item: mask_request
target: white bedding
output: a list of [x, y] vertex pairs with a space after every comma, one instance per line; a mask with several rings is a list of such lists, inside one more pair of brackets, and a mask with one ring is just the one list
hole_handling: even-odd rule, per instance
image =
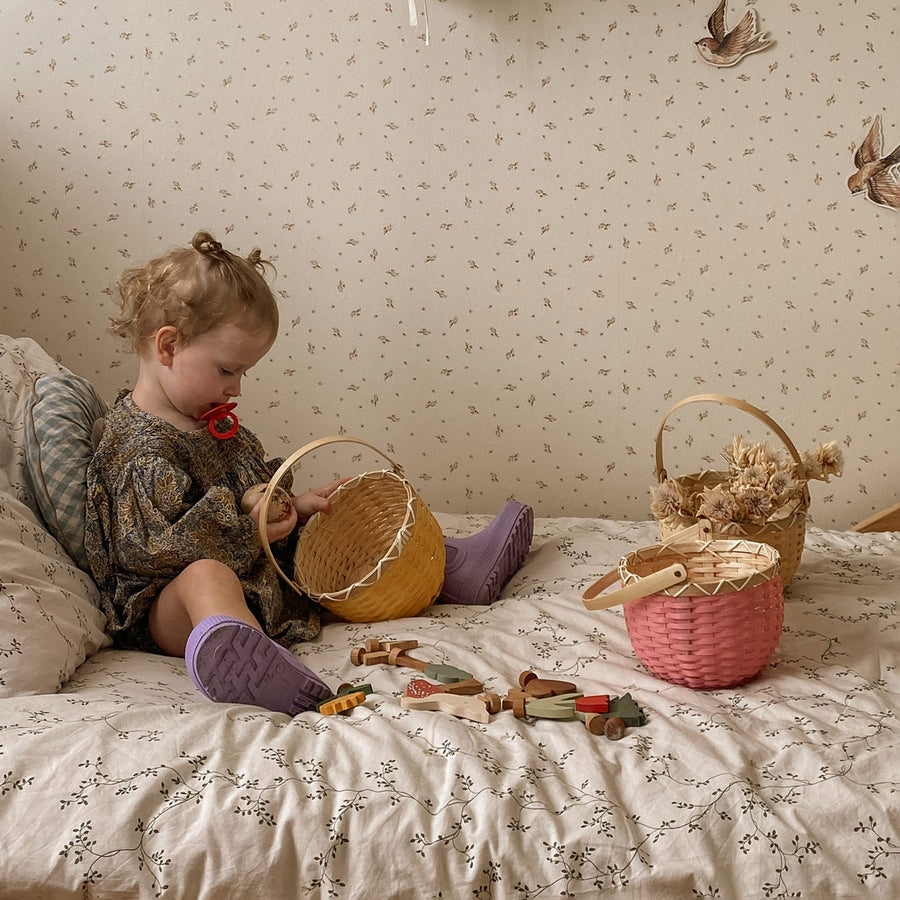
[[[329, 623], [318, 640], [302, 647], [303, 658], [330, 683], [370, 682], [375, 692], [347, 716], [283, 715], [248, 707], [212, 704], [195, 691], [182, 661], [64, 640], [67, 664], [88, 656], [65, 685], [7, 691], [0, 703], [0, 897], [104, 897], [525, 898], [599, 895], [652, 898], [893, 898], [900, 882], [900, 772], [897, 580], [900, 570], [898, 535], [853, 535], [810, 529], [801, 567], [788, 591], [783, 637], [760, 677], [742, 688], [700, 692], [662, 682], [645, 672], [634, 657], [620, 608], [588, 613], [580, 592], [631, 550], [657, 542], [656, 525], [585, 519], [537, 519], [533, 549], [499, 602], [489, 608], [435, 606], [420, 617], [370, 626]], [[401, 708], [400, 695], [416, 671], [385, 666], [354, 667], [349, 652], [368, 638], [419, 640], [411, 655], [464, 668], [502, 695], [524, 670], [575, 682], [583, 693], [633, 694], [648, 719], [617, 742], [593, 736], [577, 721], [518, 719], [504, 710], [483, 726], [442, 713]], [[8, 590], [13, 555], [0, 555], [0, 675], [63, 670], [47, 649], [9, 654], [17, 622], [10, 604], [28, 621], [55, 576], [75, 579], [49, 537], [28, 608]], [[0, 517], [34, 543], [26, 489], [8, 477]], [[486, 518], [439, 515], [446, 534], [471, 532]], [[7, 472], [15, 472], [15, 449], [1, 457]], [[83, 617], [83, 630], [93, 636], [94, 623]]]
[[[654, 526], [589, 520], [538, 520], [533, 552], [500, 603], [488, 608], [436, 607], [420, 618], [373, 626], [330, 624], [303, 655], [331, 682], [370, 681], [376, 693], [348, 716], [283, 715], [207, 702], [196, 693], [180, 660], [107, 649], [91, 657], [59, 694], [18, 697], [0, 702], [0, 823], [2, 896], [78, 896], [87, 882], [89, 897], [135, 891], [147, 896], [484, 897], [592, 896], [601, 888], [621, 887], [627, 897], [889, 897], [900, 876], [898, 829], [898, 707], [896, 578], [900, 572], [897, 538], [811, 531], [801, 570], [790, 589], [783, 639], [761, 677], [743, 688], [705, 693], [666, 684], [643, 672], [631, 652], [620, 609], [591, 614], [583, 609], [578, 591], [629, 549], [655, 542]], [[419, 640], [414, 656], [461, 666], [502, 694], [524, 669], [573, 681], [586, 693], [632, 693], [649, 720], [617, 743], [590, 735], [578, 721], [518, 720], [502, 711], [485, 726], [435, 712], [403, 710], [398, 699], [415, 671], [351, 665], [348, 651], [367, 637]], [[479, 522], [443, 516], [447, 531]]]

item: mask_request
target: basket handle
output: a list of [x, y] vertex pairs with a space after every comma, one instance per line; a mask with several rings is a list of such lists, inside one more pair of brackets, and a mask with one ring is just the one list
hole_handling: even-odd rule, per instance
[[662, 441], [665, 424], [669, 417], [677, 410], [687, 405], [695, 403], [708, 402], [734, 407], [752, 416], [760, 421], [779, 437], [789, 452], [795, 463], [800, 464], [802, 460], [800, 455], [792, 441], [783, 429], [763, 411], [743, 400], [724, 395], [711, 393], [693, 395], [680, 400], [670, 408], [661, 421], [656, 439], [656, 476], [659, 483], [665, 481], [668, 477], [663, 464], [663, 452]]
[[716, 538], [712, 523], [709, 519], [700, 517], [693, 524], [662, 539], [660, 543], [662, 548], [672, 547], [682, 543], [710, 542]]
[[598, 596], [619, 578], [619, 569], [610, 571], [587, 589], [582, 597], [585, 608], [592, 610], [605, 609], [621, 604], [641, 599], [651, 594], [660, 592], [687, 579], [687, 567], [681, 563], [676, 563], [625, 585], [617, 591], [602, 597]]
[[402, 476], [402, 468], [381, 450], [363, 439], [337, 436], [330, 436], [317, 439], [304, 445], [287, 457], [271, 478], [263, 495], [258, 525], [258, 533], [263, 550], [281, 578], [299, 593], [305, 593], [304, 588], [284, 572], [275, 558], [267, 537], [267, 517], [270, 504], [276, 488], [284, 475], [304, 456], [326, 445], [343, 442], [359, 444], [376, 452], [390, 463], [392, 470]]

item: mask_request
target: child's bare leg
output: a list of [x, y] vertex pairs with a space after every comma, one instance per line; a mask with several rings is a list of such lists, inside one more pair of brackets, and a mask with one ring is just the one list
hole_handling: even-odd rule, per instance
[[227, 565], [211, 559], [202, 559], [190, 564], [162, 590], [150, 610], [149, 623], [152, 636], [161, 649], [169, 655], [184, 657], [187, 641], [193, 628], [204, 619], [214, 615], [226, 615], [240, 620], [261, 630], [259, 624], [247, 606], [239, 579]]
[[291, 653], [266, 636], [247, 606], [239, 579], [230, 568], [213, 560], [200, 560], [190, 565], [164, 588], [150, 610], [150, 632], [161, 649], [170, 654], [185, 656], [189, 674], [197, 687], [209, 698], [221, 702], [252, 704], [292, 715], [315, 707], [316, 703], [331, 694], [329, 687]]

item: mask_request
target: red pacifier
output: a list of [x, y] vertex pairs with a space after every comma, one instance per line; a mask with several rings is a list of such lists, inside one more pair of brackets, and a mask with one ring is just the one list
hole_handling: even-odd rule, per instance
[[208, 430], [215, 437], [222, 440], [230, 438], [238, 432], [239, 422], [233, 411], [237, 404], [232, 402], [216, 406], [199, 416], [199, 420], [208, 422]]

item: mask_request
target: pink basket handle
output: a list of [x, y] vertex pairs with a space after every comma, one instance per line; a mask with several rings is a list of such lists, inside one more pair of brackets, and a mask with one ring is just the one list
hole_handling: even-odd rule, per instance
[[258, 525], [258, 533], [263, 550], [281, 578], [299, 593], [305, 593], [305, 589], [283, 571], [273, 554], [268, 540], [266, 527], [268, 510], [277, 486], [285, 474], [304, 456], [324, 446], [335, 443], [356, 443], [374, 451], [386, 459], [390, 464], [393, 471], [402, 477], [402, 468], [382, 451], [373, 445], [361, 439], [347, 437], [331, 436], [315, 440], [303, 446], [287, 457], [271, 478], [263, 495]]
[[665, 424], [669, 417], [677, 410], [689, 404], [710, 402], [733, 407], [751, 415], [767, 426], [784, 444], [796, 464], [801, 464], [802, 460], [800, 455], [792, 441], [783, 429], [763, 411], [743, 400], [723, 395], [711, 393], [693, 395], [680, 400], [670, 408], [663, 418], [659, 427], [656, 440], [656, 476], [659, 483], [665, 481], [668, 477], [663, 464], [663, 452], [662, 441]]
[[588, 588], [583, 594], [583, 602], [586, 609], [593, 610], [604, 609], [643, 598], [651, 594], [658, 593], [674, 585], [685, 581], [687, 577], [686, 565], [676, 563], [624, 585], [621, 589], [605, 596], [598, 596], [620, 578], [619, 569], [613, 570], [605, 575]]

